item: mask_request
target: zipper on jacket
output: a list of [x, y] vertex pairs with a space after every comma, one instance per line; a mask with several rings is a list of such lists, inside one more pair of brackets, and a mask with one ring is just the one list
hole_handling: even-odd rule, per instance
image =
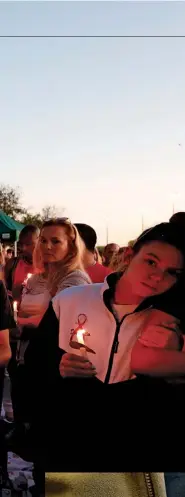
[[[139, 307], [141, 306], [138, 306], [138, 311], [135, 309], [132, 313], [128, 313], [122, 317], [121, 321], [118, 321], [117, 317], [112, 308], [111, 310], [116, 322], [116, 329], [110, 355], [107, 372], [106, 375], [104, 382], [106, 384], [108, 384], [109, 383], [112, 367], [113, 366], [114, 354], [117, 353], [119, 344], [118, 338], [120, 329], [123, 322], [126, 317], [136, 313], [137, 312], [139, 312]], [[152, 308], [152, 305], [144, 310], [148, 311], [148, 309]]]
[[148, 496], [149, 497], [156, 497], [155, 491], [153, 485], [151, 474], [152, 473], [144, 473], [144, 476], [147, 490]]
[[119, 323], [114, 313], [113, 311], [113, 314], [116, 321], [116, 329], [112, 346], [109, 360], [108, 367], [104, 383], [108, 384], [109, 382], [110, 377], [113, 364], [114, 356], [115, 353], [117, 353], [119, 344], [118, 338], [119, 334], [120, 328], [125, 318], [131, 314], [126, 314], [125, 317], [124, 315], [122, 319]]

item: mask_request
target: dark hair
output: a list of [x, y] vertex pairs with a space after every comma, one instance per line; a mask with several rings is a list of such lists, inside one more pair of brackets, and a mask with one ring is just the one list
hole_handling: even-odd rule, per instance
[[172, 215], [172, 216], [169, 221], [170, 223], [177, 224], [183, 228], [185, 228], [185, 212], [181, 211], [183, 212], [178, 212]]
[[22, 229], [20, 233], [19, 238], [22, 237], [20, 238], [27, 236], [28, 234], [32, 234], [39, 233], [40, 231], [38, 227], [35, 225], [29, 224], [27, 225]]
[[169, 222], [167, 223], [162, 223], [155, 226], [147, 230], [138, 237], [133, 246], [133, 251], [135, 254], [139, 252], [140, 249], [143, 245], [153, 241], [160, 241], [166, 243], [175, 247], [180, 250], [183, 255], [185, 260], [185, 236], [184, 232], [178, 224]]
[[97, 242], [97, 235], [94, 229], [90, 226], [86, 224], [80, 223], [75, 223], [76, 229], [77, 227], [78, 232], [84, 243], [86, 247], [86, 249], [93, 253]]

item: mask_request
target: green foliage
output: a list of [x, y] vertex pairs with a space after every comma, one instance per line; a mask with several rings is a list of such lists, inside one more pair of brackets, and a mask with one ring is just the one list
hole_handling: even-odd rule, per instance
[[104, 246], [99, 246], [97, 247], [100, 255], [102, 255], [102, 254], [104, 250]]
[[58, 209], [54, 205], [52, 206], [47, 205], [42, 209], [41, 213], [31, 214], [29, 211], [25, 212], [24, 216], [22, 218], [22, 222], [25, 224], [34, 224], [38, 226], [40, 228], [44, 222], [50, 219], [54, 218], [59, 217], [58, 213]]
[[31, 224], [38, 226], [40, 228], [42, 224], [42, 219], [40, 214], [39, 213], [33, 214], [30, 213], [25, 211], [25, 212], [22, 218], [21, 217], [21, 222], [26, 225]]
[[131, 247], [134, 245], [135, 240], [131, 240], [128, 242], [128, 246]]
[[22, 208], [21, 201], [21, 194], [19, 190], [19, 188], [14, 188], [8, 185], [0, 185], [0, 209], [8, 215], [12, 217], [16, 220], [22, 215], [24, 214], [24, 209]]
[[58, 217], [63, 216], [64, 208], [59, 209], [53, 205], [47, 205], [42, 208], [41, 212], [34, 213], [32, 214], [29, 210], [22, 207], [21, 202], [21, 194], [19, 188], [14, 188], [8, 185], [0, 185], [0, 210], [1, 210], [14, 219], [19, 221], [24, 224], [33, 224], [39, 227], [41, 227], [43, 223], [49, 219]]

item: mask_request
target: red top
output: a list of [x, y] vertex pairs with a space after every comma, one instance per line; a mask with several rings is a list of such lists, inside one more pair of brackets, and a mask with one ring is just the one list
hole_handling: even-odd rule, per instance
[[107, 276], [111, 273], [112, 273], [112, 269], [109, 268], [102, 265], [98, 263], [97, 263], [93, 265], [92, 265], [87, 268], [86, 267], [86, 272], [87, 272], [93, 284], [94, 283], [102, 283], [106, 277]]

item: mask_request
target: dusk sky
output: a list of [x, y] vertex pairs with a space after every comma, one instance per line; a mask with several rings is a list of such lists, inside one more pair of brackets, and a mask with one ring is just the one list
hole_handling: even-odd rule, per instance
[[[21, 187], [23, 205], [36, 212], [47, 204], [57, 205], [59, 214], [65, 208], [64, 215], [68, 215], [73, 222], [86, 222], [97, 230], [99, 244], [106, 243], [106, 225], [109, 229], [109, 240], [123, 244], [140, 234], [144, 215], [144, 228], [170, 218], [174, 204], [176, 211], [185, 209], [185, 38], [179, 37], [185, 34], [185, 2], [179, 2], [70, 2], [7, 2], [0, 2], [0, 183]], [[131, 36], [158, 35], [158, 38], [137, 37], [71, 38], [70, 35], [127, 35]], [[68, 35], [68, 38], [10, 38], [9, 35]]]

